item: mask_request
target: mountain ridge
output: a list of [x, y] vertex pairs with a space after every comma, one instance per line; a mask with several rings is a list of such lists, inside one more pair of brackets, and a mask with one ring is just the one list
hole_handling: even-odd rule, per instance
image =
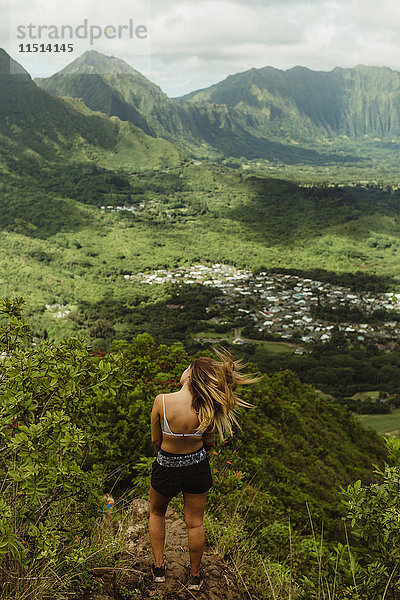
[[[137, 163], [137, 169], [152, 164], [152, 152], [157, 155], [153, 167], [159, 162], [164, 166], [168, 164], [169, 158], [179, 160], [184, 156], [179, 148], [173, 149], [168, 142], [150, 137], [141, 129], [128, 122], [116, 118], [110, 119], [102, 112], [84, 111], [77, 101], [72, 102], [50, 94], [45, 90], [37, 86], [25, 70], [3, 50], [0, 53], [0, 135], [3, 146], [0, 157], [6, 164], [10, 157], [6, 147], [17, 144], [19, 155], [51, 160], [73, 158], [84, 161], [90, 158], [104, 164], [108, 161], [123, 164], [129, 164], [129, 153], [131, 157], [131, 169]], [[17, 72], [9, 74], [6, 64], [11, 64]]]
[[[182, 100], [220, 105], [225, 104], [233, 108], [239, 108], [243, 115], [253, 115], [265, 134], [271, 131], [271, 121], [275, 121], [283, 129], [295, 129], [296, 122], [313, 130], [329, 136], [342, 135], [359, 136], [369, 134], [384, 137], [392, 133], [400, 135], [400, 73], [385, 67], [368, 67], [361, 64], [355, 68], [346, 68], [336, 67], [330, 71], [316, 71], [303, 67], [296, 67], [285, 71], [267, 67], [249, 70], [230, 76], [221, 82], [199, 91], [183, 96]], [[383, 106], [382, 95], [382, 87], [391, 98], [390, 106]], [[311, 119], [308, 123], [304, 119]]]
[[[362, 145], [368, 143], [367, 137], [388, 140], [400, 137], [400, 73], [389, 68], [361, 65], [351, 68], [336, 67], [329, 71], [314, 71], [299, 64], [285, 71], [268, 66], [230, 75], [220, 82], [177, 98], [170, 98], [154, 83], [119, 59], [92, 51], [81, 56], [63, 70], [48, 78], [35, 79], [35, 83], [52, 94], [82, 98], [89, 108], [129, 121], [152, 137], [161, 137], [172, 142], [194, 157], [222, 160], [232, 157], [236, 159], [260, 159], [287, 164], [301, 163], [324, 164], [359, 160], [357, 154], [346, 156], [340, 148], [346, 138], [350, 138]], [[337, 145], [338, 150], [332, 149], [332, 142]]]
[[9, 82], [13, 81], [24, 82], [34, 84], [28, 72], [17, 62], [2, 48], [0, 48], [0, 75], [3, 79], [3, 81], [7, 80]]

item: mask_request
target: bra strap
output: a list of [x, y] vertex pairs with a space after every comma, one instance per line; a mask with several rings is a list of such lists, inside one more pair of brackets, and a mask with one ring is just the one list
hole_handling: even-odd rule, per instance
[[163, 423], [164, 427], [163, 428], [167, 434], [166, 420], [165, 405], [165, 398], [164, 400], [165, 394], [163, 394], [163, 412], [164, 418]]

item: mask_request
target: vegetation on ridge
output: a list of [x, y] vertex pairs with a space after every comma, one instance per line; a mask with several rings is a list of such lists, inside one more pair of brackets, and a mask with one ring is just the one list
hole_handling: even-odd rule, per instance
[[[0, 548], [2, 556], [0, 583], [3, 598], [22, 598], [30, 586], [28, 575], [33, 568], [40, 575], [29, 597], [45, 599], [91, 585], [91, 570], [96, 563], [110, 559], [110, 550], [100, 548], [93, 552], [93, 532], [103, 492], [113, 488], [115, 496], [147, 494], [151, 463], [154, 459], [148, 420], [154, 398], [160, 391], [176, 389], [181, 371], [191, 361], [181, 344], [158, 345], [147, 335], [116, 343], [106, 356], [97, 355], [81, 338], [71, 338], [57, 344], [44, 343], [36, 347], [31, 346], [31, 332], [22, 315], [23, 298], [13, 301], [1, 299], [2, 395], [4, 400], [0, 413], [3, 452], [0, 473], [4, 492]], [[215, 485], [209, 498], [208, 523], [214, 542], [225, 537], [228, 514], [234, 515], [240, 534], [232, 543], [241, 545], [257, 535], [257, 555], [273, 564], [285, 560], [280, 540], [284, 532], [283, 524], [290, 513], [296, 547], [304, 552], [292, 574], [299, 585], [306, 584], [301, 568], [312, 560], [312, 553], [306, 549], [312, 535], [308, 518], [308, 505], [318, 526], [322, 519], [327, 533], [326, 544], [332, 544], [340, 515], [338, 488], [360, 478], [367, 484], [373, 481], [370, 466], [371, 461], [383, 462], [385, 452], [381, 441], [375, 434], [364, 432], [351, 416], [332, 402], [321, 400], [309, 386], [301, 384], [293, 373], [284, 371], [262, 381], [244, 394], [257, 407], [243, 412], [240, 419], [244, 430], [216, 446], [212, 460]], [[312, 589], [318, 576], [315, 564], [307, 573], [307, 589]], [[58, 576], [46, 579], [48, 566]], [[246, 585], [254, 590], [248, 579]]]

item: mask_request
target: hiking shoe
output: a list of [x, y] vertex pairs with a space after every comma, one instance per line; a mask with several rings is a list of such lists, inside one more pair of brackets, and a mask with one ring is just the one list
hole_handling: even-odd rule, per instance
[[196, 591], [200, 590], [200, 589], [203, 584], [203, 578], [202, 571], [200, 568], [199, 575], [192, 575], [190, 574], [191, 568], [189, 564], [188, 568], [187, 575], [187, 589], [190, 590]]
[[166, 572], [165, 554], [163, 563], [161, 567], [156, 567], [154, 562], [152, 565], [152, 573], [154, 582], [159, 583], [165, 582], [165, 570]]

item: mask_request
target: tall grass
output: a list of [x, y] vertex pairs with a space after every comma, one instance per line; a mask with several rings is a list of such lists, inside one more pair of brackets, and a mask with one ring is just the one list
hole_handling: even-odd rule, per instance
[[[50, 560], [46, 557], [41, 557], [40, 549], [35, 549], [29, 563], [29, 567], [25, 567], [18, 554], [14, 557], [10, 551], [0, 563], [0, 600], [65, 600], [76, 597], [77, 593], [83, 589], [90, 590], [96, 588], [96, 580], [93, 576], [96, 571], [106, 567], [115, 566], [115, 558], [122, 547], [124, 538], [123, 530], [116, 532], [115, 522], [116, 516], [112, 519], [104, 518], [99, 510], [99, 516], [92, 528], [88, 537], [84, 538], [77, 537], [68, 545], [58, 548], [57, 554], [54, 560]], [[25, 536], [24, 531], [16, 531], [16, 535], [23, 540]], [[65, 522], [67, 527], [73, 527], [73, 518]], [[48, 534], [50, 538], [53, 532], [50, 526]], [[121, 562], [120, 567], [124, 566]]]
[[260, 550], [262, 543], [262, 536], [259, 531], [264, 522], [251, 530], [251, 536], [246, 525], [246, 515], [250, 506], [244, 501], [250, 497], [254, 498], [259, 490], [248, 483], [242, 489], [238, 499], [231, 505], [227, 505], [224, 497], [213, 508], [213, 512], [218, 514], [218, 518], [208, 510], [205, 515], [204, 524], [207, 539], [215, 545], [215, 550], [224, 557], [236, 573], [240, 587], [250, 600], [280, 600], [284, 598], [294, 600], [301, 597], [298, 589], [292, 578], [290, 569], [291, 559], [290, 554], [283, 563], [279, 563], [269, 556], [265, 557]]

